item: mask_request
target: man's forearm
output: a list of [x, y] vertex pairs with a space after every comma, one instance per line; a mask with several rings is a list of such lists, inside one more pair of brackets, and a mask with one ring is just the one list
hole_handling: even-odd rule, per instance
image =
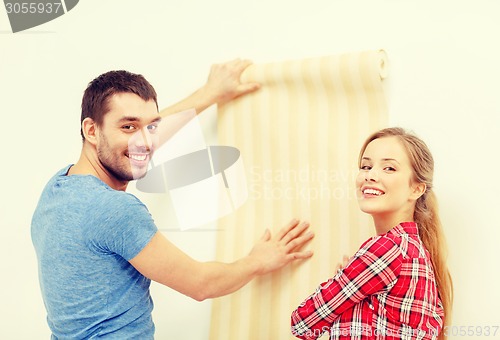
[[209, 262], [203, 263], [203, 269], [201, 274], [201, 282], [200, 286], [203, 287], [197, 300], [204, 300], [210, 298], [214, 298], [226, 295], [236, 291], [244, 286], [259, 274], [259, 263], [247, 256], [233, 263]]
[[217, 102], [217, 96], [209, 91], [208, 91], [204, 85], [192, 94], [184, 99], [166, 108], [162, 109], [159, 113], [161, 117], [165, 117], [172, 114], [192, 109], [198, 114]]

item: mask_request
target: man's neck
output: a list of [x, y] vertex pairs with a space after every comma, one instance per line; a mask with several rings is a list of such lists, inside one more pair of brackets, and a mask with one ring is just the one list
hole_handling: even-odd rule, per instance
[[84, 145], [79, 159], [77, 163], [72, 166], [69, 170], [67, 174], [68, 176], [73, 175], [90, 175], [94, 176], [98, 178], [109, 186], [115, 190], [125, 191], [127, 189], [128, 181], [125, 182], [116, 180], [100, 163], [97, 156], [95, 152], [92, 152]]

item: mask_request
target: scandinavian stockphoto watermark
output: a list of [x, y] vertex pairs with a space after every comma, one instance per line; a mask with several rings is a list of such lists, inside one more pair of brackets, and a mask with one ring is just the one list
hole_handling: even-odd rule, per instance
[[[349, 327], [341, 328], [330, 326], [325, 326], [320, 329], [304, 329], [300, 331], [292, 327], [291, 331], [293, 335], [299, 336], [319, 337], [325, 334], [336, 337], [342, 336], [347, 337], [359, 337], [363, 335], [369, 337], [374, 337], [409, 338], [423, 338], [430, 337], [434, 338], [438, 336], [439, 332], [433, 328], [426, 331], [409, 327], [405, 327], [397, 330], [381, 329], [361, 326], [357, 327], [353, 326]], [[500, 326], [496, 325], [446, 325], [441, 331], [445, 336], [462, 337], [468, 338], [473, 337], [497, 337]]]
[[48, 1], [4, 0], [4, 3], [11, 27], [13, 33], [22, 31], [41, 25], [57, 18], [65, 14], [74, 8], [78, 4], [79, 0], [54, 0]]
[[356, 200], [355, 188], [352, 185], [357, 175], [358, 169], [345, 170], [338, 168], [312, 166], [308, 164], [303, 164], [299, 167], [273, 168], [269, 168], [261, 166], [254, 166], [250, 168], [249, 177], [249, 197], [254, 200], [259, 200], [274, 201], [278, 200], [321, 201]]

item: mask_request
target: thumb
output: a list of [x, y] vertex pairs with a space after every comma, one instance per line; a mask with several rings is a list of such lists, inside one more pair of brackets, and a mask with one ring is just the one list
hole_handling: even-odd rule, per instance
[[269, 229], [266, 228], [265, 232], [264, 233], [261, 238], [261, 241], [267, 241], [271, 238], [271, 234], [269, 230]]
[[350, 259], [347, 255], [344, 255], [343, 258], [343, 266], [346, 266], [348, 263]]
[[247, 83], [239, 84], [237, 88], [238, 92], [238, 96], [239, 96], [255, 91], [261, 87], [262, 86], [258, 83], [254, 82], [250, 83]]

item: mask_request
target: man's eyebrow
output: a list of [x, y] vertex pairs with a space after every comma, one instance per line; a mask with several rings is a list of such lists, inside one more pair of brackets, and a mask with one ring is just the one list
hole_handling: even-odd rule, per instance
[[[137, 122], [141, 121], [140, 117], [134, 116], [123, 116], [118, 122], [118, 123], [129, 122]], [[153, 123], [157, 123], [161, 121], [163, 117], [159, 116], [151, 121], [149, 124]]]
[[120, 123], [123, 122], [127, 122], [131, 121], [132, 122], [136, 121], [140, 121], [140, 118], [139, 117], [131, 116], [126, 116], [122, 117], [118, 122]]

